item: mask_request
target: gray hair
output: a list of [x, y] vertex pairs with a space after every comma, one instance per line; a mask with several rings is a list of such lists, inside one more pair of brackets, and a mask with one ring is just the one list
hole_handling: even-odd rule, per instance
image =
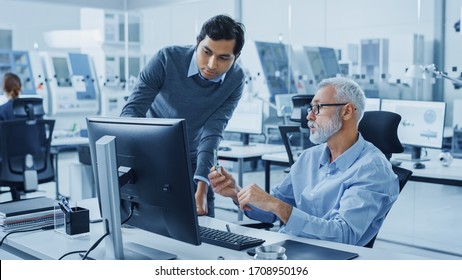
[[[316, 92], [325, 87], [330, 86], [334, 88], [336, 92], [335, 98], [335, 102], [340, 103], [351, 103], [355, 106], [356, 110], [356, 119], [358, 125], [364, 114], [366, 99], [364, 91], [361, 88], [356, 82], [348, 78], [342, 77], [335, 77], [322, 80], [318, 85], [315, 92]], [[339, 112], [342, 108], [338, 108]]]

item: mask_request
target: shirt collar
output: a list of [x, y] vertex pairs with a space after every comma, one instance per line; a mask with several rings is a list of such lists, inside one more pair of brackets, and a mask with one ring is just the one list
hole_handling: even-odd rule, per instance
[[[341, 172], [349, 168], [357, 159], [361, 153], [364, 148], [365, 144], [365, 140], [359, 132], [358, 135], [358, 139], [355, 144], [354, 144], [337, 158], [333, 163]], [[327, 144], [324, 144], [325, 146], [320, 158], [320, 168], [324, 166], [328, 166], [332, 163], [329, 162], [330, 156], [330, 150]]]
[[[203, 79], [206, 80], [206, 79], [202, 77], [196, 64], [196, 51], [194, 51], [190, 63], [187, 77], [190, 77], [196, 75], [196, 74]], [[225, 79], [226, 73], [223, 73], [223, 74], [209, 81], [217, 83], [223, 83], [224, 79]]]

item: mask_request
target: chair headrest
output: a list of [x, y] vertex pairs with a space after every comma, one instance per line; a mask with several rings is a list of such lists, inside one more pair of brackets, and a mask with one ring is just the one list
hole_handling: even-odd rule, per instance
[[399, 125], [402, 117], [396, 113], [384, 111], [367, 111], [360, 122], [358, 128], [364, 139], [372, 143], [378, 148], [390, 159], [392, 153], [400, 153], [404, 151], [404, 149], [397, 135]]
[[33, 97], [20, 97], [13, 100], [13, 113], [16, 118], [26, 118], [30, 120], [39, 118], [43, 118], [45, 114], [43, 106], [43, 98]]

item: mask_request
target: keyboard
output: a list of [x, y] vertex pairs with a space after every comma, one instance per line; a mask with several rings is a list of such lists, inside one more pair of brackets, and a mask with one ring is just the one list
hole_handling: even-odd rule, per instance
[[226, 231], [214, 229], [206, 227], [200, 226], [200, 235], [202, 239], [202, 242], [238, 251], [258, 246], [265, 242], [265, 240], [238, 234]]

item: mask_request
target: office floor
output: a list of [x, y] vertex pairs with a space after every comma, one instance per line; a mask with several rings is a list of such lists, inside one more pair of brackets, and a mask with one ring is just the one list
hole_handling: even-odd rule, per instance
[[[412, 182], [408, 182], [386, 219], [377, 238], [374, 248], [422, 256], [432, 259], [462, 259], [462, 188], [458, 187]], [[60, 156], [59, 171], [60, 193], [67, 196], [73, 193], [82, 194], [71, 190], [71, 182], [75, 183], [75, 167], [79, 163], [75, 153], [65, 153]], [[216, 196], [216, 217], [231, 222], [237, 222], [236, 208], [230, 200]], [[252, 171], [250, 165], [245, 167], [248, 171], [244, 173], [244, 185], [255, 182], [261, 186], [264, 186], [264, 171], [260, 162], [256, 171]], [[40, 192], [35, 192], [32, 196], [45, 195], [55, 198], [55, 183], [47, 183], [39, 187]], [[281, 180], [285, 175], [282, 167], [273, 167], [271, 174], [271, 184], [273, 185]], [[229, 169], [234, 167], [233, 163], [224, 161], [223, 165]], [[9, 194], [1, 194], [0, 201], [9, 200]]]

